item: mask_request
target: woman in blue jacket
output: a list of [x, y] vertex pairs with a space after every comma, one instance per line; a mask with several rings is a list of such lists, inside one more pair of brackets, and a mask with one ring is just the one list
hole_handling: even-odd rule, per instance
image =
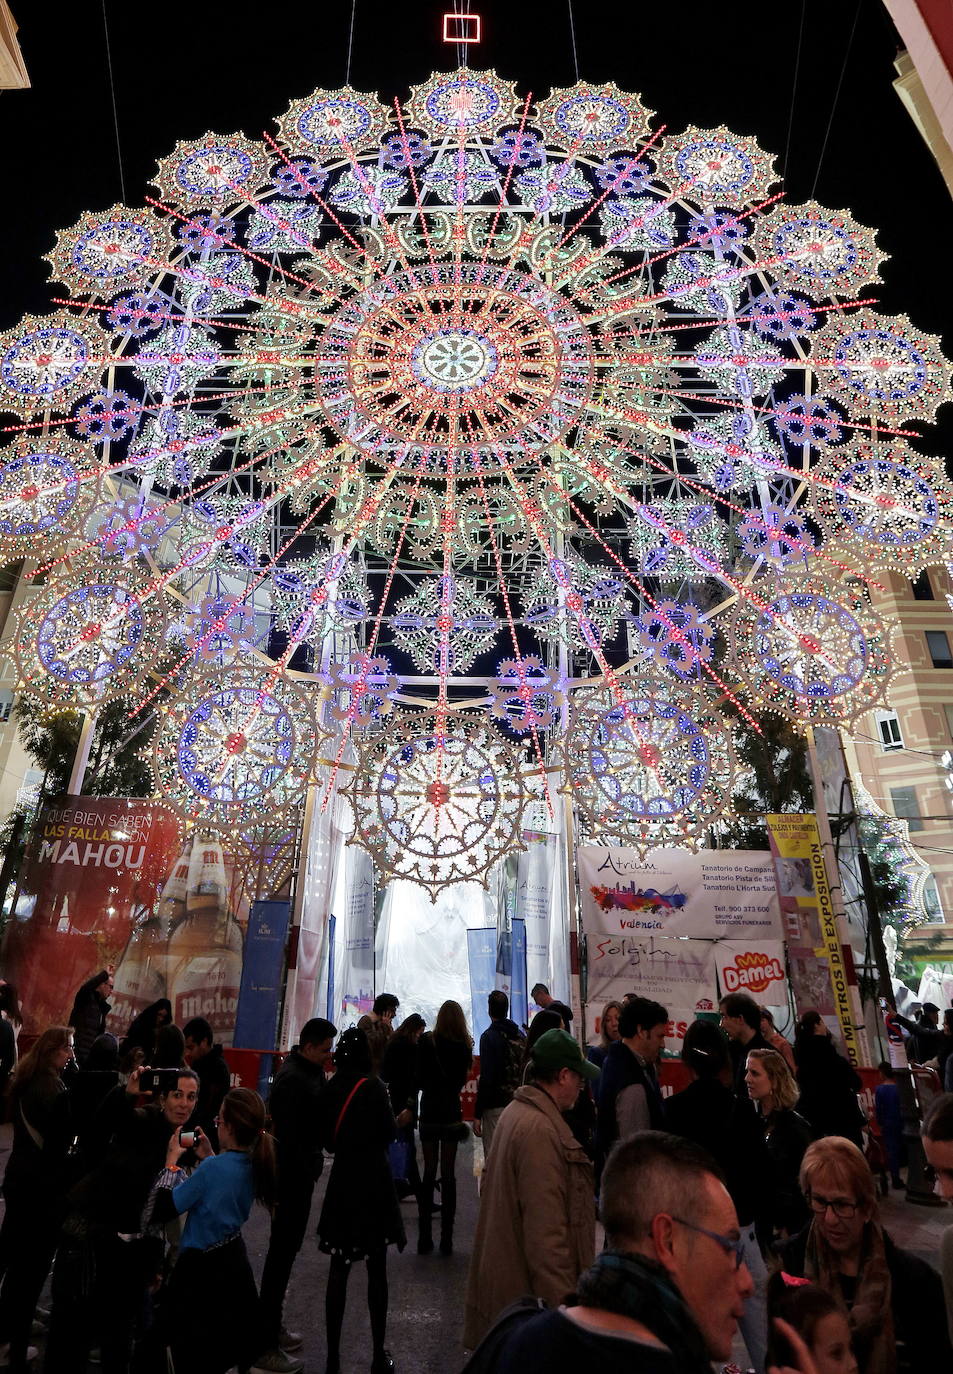
[[[265, 1110], [261, 1097], [251, 1089], [237, 1088], [225, 1095], [218, 1119], [220, 1154], [212, 1154], [207, 1138], [200, 1136], [194, 1143], [202, 1163], [188, 1178], [180, 1172], [179, 1161], [193, 1142], [177, 1133], [170, 1139], [165, 1168], [159, 1176], [152, 1221], [162, 1221], [187, 1211], [188, 1216], [163, 1307], [163, 1318], [176, 1372], [200, 1369], [203, 1374], [223, 1374], [235, 1364], [246, 1369], [263, 1349], [257, 1288], [241, 1234], [255, 1200], [272, 1209], [275, 1197], [276, 1174], [273, 1138], [264, 1132]], [[229, 1322], [209, 1321], [209, 1313], [229, 1311]]]

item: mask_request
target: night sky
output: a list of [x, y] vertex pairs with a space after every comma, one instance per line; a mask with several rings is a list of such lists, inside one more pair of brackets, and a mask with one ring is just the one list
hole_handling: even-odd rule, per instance
[[[880, 228], [879, 242], [891, 257], [873, 294], [886, 312], [906, 311], [920, 328], [943, 334], [947, 354], [953, 353], [953, 326], [950, 315], [953, 205], [937, 168], [892, 86], [898, 38], [881, 0], [793, 0], [785, 5], [758, 0], [721, 6], [693, 1], [646, 6], [632, 0], [573, 0], [580, 76], [638, 91], [673, 133], [692, 123], [755, 134], [763, 146], [785, 158], [788, 203], [814, 198]], [[209, 129], [259, 137], [291, 99], [345, 82], [351, 0], [204, 1], [194, 6], [135, 5], [106, 0], [127, 204], [142, 205], [157, 158]], [[71, 225], [85, 209], [103, 208], [122, 198], [101, 0], [12, 1], [33, 89], [0, 98], [0, 139], [6, 192], [0, 263], [0, 329], [13, 326], [25, 310], [49, 311], [48, 269], [39, 256], [53, 245], [53, 230]], [[350, 83], [391, 99], [436, 70], [456, 67], [455, 49], [439, 42], [440, 14], [453, 5], [421, 0], [357, 0]], [[473, 67], [492, 67], [540, 96], [575, 79], [567, 0], [473, 0], [486, 22], [485, 42], [470, 53]], [[947, 405], [928, 448], [953, 452], [953, 405]], [[841, 73], [844, 77], [822, 161], [822, 147]]]

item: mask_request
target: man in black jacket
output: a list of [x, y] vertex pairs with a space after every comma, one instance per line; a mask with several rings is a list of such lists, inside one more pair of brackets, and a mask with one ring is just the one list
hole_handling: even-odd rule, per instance
[[489, 1027], [481, 1035], [479, 1047], [480, 1071], [474, 1114], [474, 1134], [482, 1137], [485, 1156], [489, 1153], [494, 1130], [502, 1112], [509, 1103], [521, 1081], [518, 1067], [522, 1059], [526, 1039], [508, 1016], [509, 1003], [506, 994], [498, 989], [488, 994]]
[[597, 1140], [601, 1158], [605, 1159], [615, 1141], [647, 1129], [660, 1130], [664, 1124], [662, 1100], [656, 1066], [664, 1044], [669, 1017], [665, 1008], [653, 1000], [637, 997], [623, 1006], [619, 1021], [620, 1040], [610, 1046], [605, 1058], [598, 1088]]
[[213, 1044], [213, 1029], [205, 1018], [193, 1018], [183, 1027], [186, 1061], [198, 1076], [200, 1088], [197, 1116], [200, 1126], [211, 1142], [214, 1150], [218, 1150], [218, 1137], [215, 1121], [224, 1098], [231, 1087], [231, 1074], [221, 1044]]
[[541, 1009], [554, 1012], [562, 1018], [564, 1028], [568, 1030], [573, 1019], [573, 1012], [568, 1005], [552, 996], [547, 986], [538, 982], [531, 990], [531, 996], [533, 1000]]
[[728, 1037], [735, 1092], [742, 1101], [748, 1101], [745, 1079], [747, 1056], [751, 1050], [773, 1048], [761, 1033], [761, 1010], [755, 999], [745, 992], [736, 992], [723, 997], [719, 1005], [721, 1027]]
[[298, 1045], [290, 1051], [274, 1078], [269, 1104], [273, 1133], [277, 1142], [278, 1198], [271, 1226], [270, 1242], [261, 1281], [261, 1313], [267, 1352], [256, 1361], [256, 1369], [285, 1372], [301, 1367], [299, 1362], [289, 1359], [282, 1347], [297, 1344], [293, 1333], [282, 1333], [282, 1308], [294, 1261], [301, 1247], [307, 1227], [315, 1182], [324, 1166], [320, 1142], [320, 1100], [326, 1082], [325, 1067], [330, 1058], [332, 1042], [337, 1033], [333, 1024], [322, 1018], [312, 1018], [301, 1029]]

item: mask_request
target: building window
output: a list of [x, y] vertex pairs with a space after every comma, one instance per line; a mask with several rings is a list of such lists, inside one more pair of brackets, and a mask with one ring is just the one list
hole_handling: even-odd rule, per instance
[[5, 724], [10, 718], [14, 697], [12, 689], [4, 688], [0, 688], [0, 725]]
[[943, 631], [926, 631], [925, 635], [933, 666], [937, 668], [953, 668], [953, 655], [951, 651], [947, 633]]
[[932, 874], [926, 880], [923, 891], [923, 906], [930, 924], [945, 924], [945, 918], [935, 878]]
[[935, 599], [928, 571], [923, 570], [916, 579], [911, 581], [912, 592], [914, 599], [931, 601]]
[[895, 815], [899, 818], [907, 820], [910, 832], [919, 831], [923, 829], [915, 788], [911, 787], [890, 788], [891, 798]]
[[902, 749], [904, 745], [898, 717], [896, 712], [886, 712], [882, 711], [876, 713], [877, 726], [881, 745], [884, 751], [892, 751]]

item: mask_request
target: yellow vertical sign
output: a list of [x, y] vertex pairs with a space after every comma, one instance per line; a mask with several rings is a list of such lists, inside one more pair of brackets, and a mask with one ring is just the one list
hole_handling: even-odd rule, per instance
[[848, 969], [839, 935], [819, 833], [814, 815], [787, 813], [766, 816], [775, 864], [783, 918], [787, 927], [787, 943], [811, 947], [815, 955], [827, 963], [834, 1009], [840, 1024], [845, 1048], [851, 1064], [858, 1067], [861, 1058], [853, 1017]]

